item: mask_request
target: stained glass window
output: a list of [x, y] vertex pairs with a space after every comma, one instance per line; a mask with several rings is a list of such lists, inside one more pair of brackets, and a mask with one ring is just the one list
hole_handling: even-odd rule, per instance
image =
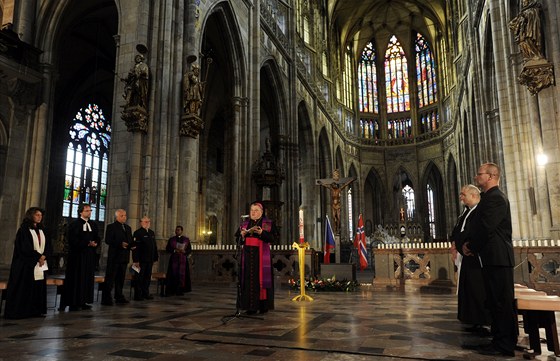
[[387, 102], [387, 113], [410, 111], [410, 99], [408, 79], [408, 73], [407, 62], [403, 48], [394, 34], [390, 39], [387, 50], [385, 54], [385, 63], [384, 61]]
[[380, 135], [379, 122], [377, 119], [361, 119], [360, 122], [361, 132], [362, 137], [366, 139], [380, 139]]
[[379, 101], [377, 87], [376, 53], [373, 42], [369, 42], [364, 49], [358, 66], [359, 111], [361, 112], [378, 114]]
[[427, 186], [427, 190], [428, 212], [428, 217], [430, 233], [432, 239], [436, 239], [435, 212], [434, 193], [432, 188], [430, 184], [428, 184]]
[[436, 101], [437, 90], [436, 83], [436, 72], [434, 59], [428, 43], [420, 33], [417, 33], [417, 36], [415, 40], [416, 66], [418, 97], [418, 103], [420, 108], [432, 104]]
[[412, 122], [410, 118], [403, 118], [401, 119], [392, 119], [387, 122], [388, 126], [388, 139], [401, 139], [408, 138], [412, 136]]
[[101, 108], [94, 104], [90, 104], [86, 107], [81, 109], [76, 113], [69, 131], [69, 141], [67, 149], [63, 207], [63, 216], [75, 218], [79, 216], [77, 212], [78, 205], [83, 202], [91, 204], [93, 220], [103, 220], [105, 216], [107, 189], [108, 156], [111, 137], [111, 128], [104, 116]]
[[402, 194], [404, 198], [406, 205], [406, 210], [407, 220], [413, 220], [415, 211], [415, 200], [414, 189], [408, 185], [405, 185], [402, 190]]
[[435, 130], [439, 128], [439, 116], [436, 108], [434, 110], [420, 114], [420, 129], [421, 133], [427, 133]]
[[347, 107], [351, 108], [352, 104], [354, 84], [354, 78], [352, 70], [353, 69], [351, 52], [351, 48], [347, 46], [347, 50], [345, 54], [345, 67], [343, 77], [343, 83], [344, 91], [343, 98], [344, 96], [343, 102]]

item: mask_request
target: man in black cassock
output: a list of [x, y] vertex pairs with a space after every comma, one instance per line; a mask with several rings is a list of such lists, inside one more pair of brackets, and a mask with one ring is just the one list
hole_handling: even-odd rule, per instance
[[90, 220], [92, 210], [90, 205], [86, 203], [79, 204], [78, 211], [80, 217], [69, 224], [67, 232], [67, 236], [69, 251], [67, 259], [66, 270], [63, 292], [61, 298], [60, 310], [63, 311], [68, 305], [70, 311], [76, 311], [80, 310], [91, 309], [91, 302], [93, 304], [95, 272], [98, 260], [97, 251], [100, 241], [97, 224]]
[[151, 223], [150, 218], [145, 216], [141, 220], [141, 227], [135, 231], [133, 235], [134, 243], [134, 248], [132, 252], [132, 256], [134, 264], [139, 271], [136, 275], [135, 290], [135, 294], [134, 299], [138, 301], [146, 299], [147, 300], [153, 299], [153, 297], [149, 292], [153, 265], [158, 259], [158, 251], [154, 231], [149, 228]]

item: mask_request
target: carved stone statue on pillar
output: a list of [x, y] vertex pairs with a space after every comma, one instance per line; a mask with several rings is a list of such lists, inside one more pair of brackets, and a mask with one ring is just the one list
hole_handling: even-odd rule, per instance
[[340, 229], [341, 221], [340, 217], [341, 213], [341, 191], [346, 187], [356, 180], [356, 178], [340, 178], [340, 174], [338, 169], [333, 170], [333, 174], [332, 178], [318, 179], [316, 181], [316, 185], [320, 185], [327, 188], [331, 191], [331, 214], [333, 221], [333, 231], [336, 235], [340, 235]]
[[127, 126], [127, 130], [132, 132], [136, 131], [147, 132], [148, 112], [149, 73], [149, 69], [148, 65], [144, 63], [144, 54], [147, 53], [147, 48], [140, 44], [136, 47], [140, 54], [135, 55], [135, 64], [130, 70], [126, 78], [121, 78], [121, 81], [125, 84], [123, 96], [125, 103], [121, 117], [125, 122]]
[[204, 81], [200, 81], [200, 69], [199, 65], [194, 63], [197, 57], [192, 55], [187, 58], [187, 62], [190, 66], [183, 76], [183, 111], [184, 113], [181, 119], [180, 135], [196, 138], [202, 129], [203, 127], [203, 123], [200, 112], [204, 99], [204, 94], [208, 73], [209, 67], [212, 62], [212, 58], [208, 57], [206, 59], [207, 64], [206, 75]]
[[520, 13], [509, 22], [509, 28], [514, 34], [514, 36], [524, 60], [523, 69], [518, 77], [518, 82], [523, 85], [526, 85], [531, 93], [535, 95], [541, 90], [554, 84], [554, 78], [553, 65], [545, 59], [543, 49], [542, 29], [541, 18], [542, 14], [541, 5], [537, 0], [522, 0], [522, 7]]

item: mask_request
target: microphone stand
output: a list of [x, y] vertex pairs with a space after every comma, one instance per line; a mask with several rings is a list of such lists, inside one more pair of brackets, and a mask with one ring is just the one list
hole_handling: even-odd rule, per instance
[[242, 261], [241, 254], [242, 248], [241, 246], [242, 236], [240, 235], [236, 237], [236, 250], [234, 258], [237, 262], [238, 267], [237, 276], [237, 287], [236, 306], [236, 310], [234, 314], [225, 316], [221, 319], [222, 323], [225, 324], [234, 319], [241, 318], [255, 319], [260, 320], [264, 320], [264, 318], [256, 316], [248, 315], [241, 313], [241, 281]]

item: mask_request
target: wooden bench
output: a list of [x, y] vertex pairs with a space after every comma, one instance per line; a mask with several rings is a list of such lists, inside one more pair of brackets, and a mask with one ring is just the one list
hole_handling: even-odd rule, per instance
[[159, 293], [163, 298], [165, 295], [166, 277], [166, 273], [164, 272], [154, 272], [156, 273], [152, 273], [152, 280], [157, 281], [156, 286], [156, 294]]
[[560, 348], [558, 340], [557, 325], [556, 326], [555, 312], [560, 310], [560, 297], [556, 296], [549, 296], [539, 291], [522, 291], [515, 289], [516, 294], [515, 297], [517, 309], [523, 316], [524, 331], [529, 335], [530, 347], [535, 354], [541, 354], [541, 350], [539, 328], [545, 328], [547, 346], [548, 350], [554, 352], [555, 356], [560, 356]]
[[[156, 282], [156, 294], [159, 293], [161, 297], [165, 296], [165, 287], [166, 273], [164, 272], [153, 272], [151, 276], [151, 280]], [[132, 297], [132, 292], [134, 288], [135, 284], [135, 275], [129, 272], [127, 272], [125, 279], [125, 280], [130, 281], [130, 290], [129, 297]]]
[[103, 289], [105, 281], [105, 276], [97, 275], [96, 275], [94, 279], [95, 284], [97, 284], [97, 294], [96, 299], [98, 302], [99, 298], [99, 294]]
[[2, 311], [2, 307], [3, 303], [7, 296], [7, 281], [0, 281], [0, 315]]
[[49, 286], [56, 286], [56, 290], [54, 307], [55, 309], [57, 308], [58, 300], [58, 296], [61, 296], [63, 291], [64, 281], [64, 275], [54, 275], [46, 278], [46, 285]]

